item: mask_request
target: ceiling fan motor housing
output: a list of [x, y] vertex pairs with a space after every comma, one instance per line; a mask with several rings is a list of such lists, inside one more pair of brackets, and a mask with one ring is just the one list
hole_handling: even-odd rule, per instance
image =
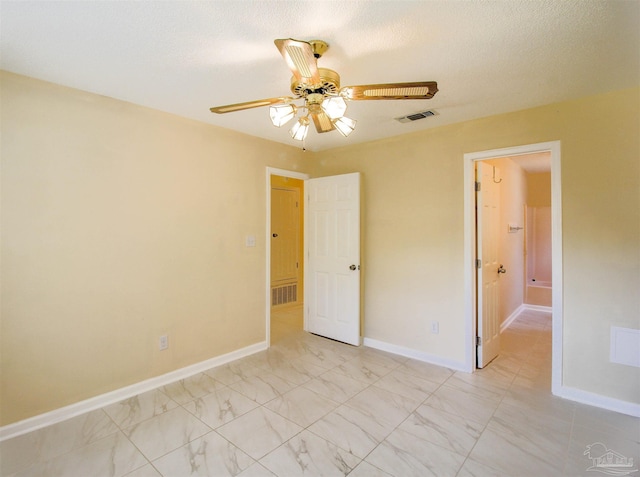
[[308, 95], [315, 94], [320, 94], [324, 97], [338, 94], [340, 87], [340, 76], [333, 70], [326, 68], [318, 68], [320, 78], [320, 82], [316, 84], [309, 82], [311, 79], [305, 78], [299, 80], [294, 76], [291, 80], [291, 89], [292, 93], [301, 98], [307, 98]]

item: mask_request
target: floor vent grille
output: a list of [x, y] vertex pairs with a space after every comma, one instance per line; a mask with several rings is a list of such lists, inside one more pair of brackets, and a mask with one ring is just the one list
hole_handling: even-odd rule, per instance
[[296, 302], [297, 300], [297, 284], [291, 284], [278, 287], [272, 288], [272, 300], [271, 305], [276, 306]]

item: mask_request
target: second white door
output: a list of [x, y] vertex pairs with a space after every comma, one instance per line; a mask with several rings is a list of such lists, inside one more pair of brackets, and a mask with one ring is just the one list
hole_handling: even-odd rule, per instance
[[360, 341], [360, 173], [349, 174], [306, 180], [305, 185], [305, 192], [308, 199], [307, 229], [306, 234], [307, 263], [306, 294], [305, 301], [307, 309], [307, 330], [312, 333], [358, 346]]

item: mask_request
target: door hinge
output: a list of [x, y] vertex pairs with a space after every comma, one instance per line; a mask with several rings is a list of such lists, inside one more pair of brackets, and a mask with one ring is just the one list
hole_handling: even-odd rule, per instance
[[481, 259], [476, 259], [476, 268], [479, 269], [480, 269], [482, 265], [481, 263]]
[[477, 181], [475, 183], [475, 191], [477, 192], [481, 191], [481, 183]]
[[477, 336], [476, 339], [476, 346], [481, 346], [482, 342], [482, 340], [480, 336]]

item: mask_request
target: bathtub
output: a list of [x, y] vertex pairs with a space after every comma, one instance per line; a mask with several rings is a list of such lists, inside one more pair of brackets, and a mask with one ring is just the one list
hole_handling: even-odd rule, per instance
[[529, 279], [526, 284], [525, 297], [525, 304], [552, 307], [552, 285], [551, 281], [538, 280], [534, 279]]

